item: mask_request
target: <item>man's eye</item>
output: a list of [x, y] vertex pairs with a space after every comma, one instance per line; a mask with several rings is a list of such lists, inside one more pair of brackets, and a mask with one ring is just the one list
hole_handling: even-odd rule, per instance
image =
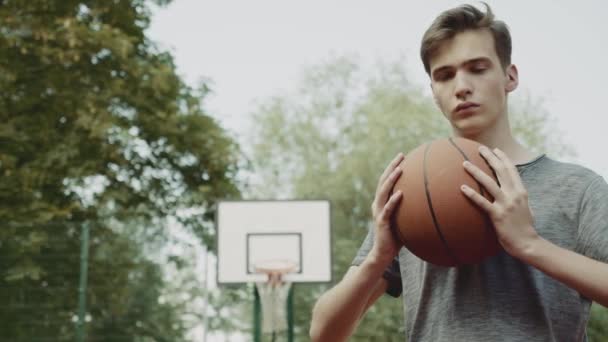
[[475, 73], [482, 73], [488, 69], [484, 66], [476, 66], [472, 68], [472, 72]]
[[451, 76], [451, 73], [445, 72], [444, 73], [440, 73], [435, 76], [435, 80], [438, 81], [444, 81], [448, 80]]

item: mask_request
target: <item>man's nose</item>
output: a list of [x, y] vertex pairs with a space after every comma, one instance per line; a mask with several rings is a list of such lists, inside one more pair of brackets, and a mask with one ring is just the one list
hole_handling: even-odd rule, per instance
[[472, 94], [473, 89], [469, 78], [463, 73], [457, 73], [455, 77], [455, 96], [460, 99], [464, 100], [469, 96]]

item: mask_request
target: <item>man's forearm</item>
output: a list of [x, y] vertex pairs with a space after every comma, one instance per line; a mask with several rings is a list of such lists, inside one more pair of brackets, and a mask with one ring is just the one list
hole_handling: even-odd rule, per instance
[[592, 300], [608, 308], [608, 264], [600, 262], [561, 247], [539, 237], [532, 245], [519, 256], [521, 260], [533, 266]]
[[387, 285], [382, 279], [382, 274], [387, 266], [385, 262], [377, 261], [374, 257], [369, 257], [352, 272], [348, 274], [333, 288], [320, 297], [313, 310], [310, 335], [313, 341], [345, 341], [353, 332], [360, 318], [368, 306], [374, 302]]

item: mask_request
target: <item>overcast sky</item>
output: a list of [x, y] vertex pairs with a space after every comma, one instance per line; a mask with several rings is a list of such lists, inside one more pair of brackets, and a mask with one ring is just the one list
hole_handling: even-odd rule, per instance
[[[180, 74], [192, 85], [204, 78], [212, 81], [213, 95], [208, 98], [206, 107], [227, 129], [242, 137], [245, 120], [251, 112], [255, 101], [294, 87], [303, 66], [319, 63], [335, 55], [356, 54], [365, 60], [393, 60], [405, 55], [408, 72], [412, 79], [428, 90], [428, 81], [418, 57], [419, 44], [422, 33], [439, 12], [463, 2], [445, 0], [371, 1], [339, 1], [323, 0], [290, 1], [268, 0], [244, 1], [175, 0], [169, 7], [156, 11], [149, 32], [151, 38], [173, 53]], [[605, 61], [608, 56], [608, 21], [606, 17], [608, 3], [604, 1], [511, 0], [507, 1], [488, 1], [497, 16], [510, 26], [513, 39], [513, 62], [518, 66], [520, 75], [520, 91], [528, 91], [534, 98], [544, 98], [545, 106], [556, 119], [558, 127], [564, 134], [564, 141], [573, 146], [578, 155], [577, 161], [608, 178], [608, 160], [603, 149], [608, 145], [606, 100], [607, 96], [608, 68]]]

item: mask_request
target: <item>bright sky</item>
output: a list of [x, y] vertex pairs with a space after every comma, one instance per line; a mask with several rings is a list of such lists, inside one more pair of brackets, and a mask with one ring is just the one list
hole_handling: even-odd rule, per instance
[[[228, 129], [240, 136], [255, 102], [294, 87], [303, 66], [318, 63], [333, 55], [356, 54], [367, 60], [378, 58], [392, 60], [405, 55], [411, 78], [425, 88], [428, 81], [418, 57], [419, 44], [422, 33], [438, 13], [462, 2], [445, 0], [437, 1], [414, 0], [402, 1], [319, 0], [295, 1], [267, 0], [247, 1], [175, 0], [170, 6], [156, 12], [149, 33], [152, 38], [173, 53], [180, 74], [192, 85], [204, 78], [211, 80], [214, 94], [207, 99], [207, 110]], [[608, 3], [600, 0], [568, 1], [558, 0], [488, 1], [497, 16], [510, 26], [513, 39], [513, 61], [520, 70], [520, 90], [528, 91], [534, 97], [544, 97], [546, 107], [557, 120], [558, 127], [564, 134], [564, 141], [573, 146], [579, 156], [576, 161], [596, 171], [608, 179], [608, 159], [602, 149], [608, 145], [608, 113], [605, 104], [608, 76], [605, 60], [608, 56], [608, 23], [605, 19]]]

